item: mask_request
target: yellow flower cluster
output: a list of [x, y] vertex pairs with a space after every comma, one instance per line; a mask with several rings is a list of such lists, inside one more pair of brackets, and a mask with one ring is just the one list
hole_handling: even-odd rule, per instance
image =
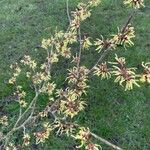
[[64, 121], [65, 122], [61, 121], [63, 122], [59, 121], [56, 121], [54, 125], [53, 124], [55, 130], [56, 128], [57, 131], [57, 136], [59, 134], [63, 134], [63, 133], [67, 135], [68, 137], [72, 132], [73, 134], [74, 129], [74, 125], [70, 123], [68, 123]]
[[81, 2], [78, 6], [78, 7], [75, 12], [74, 10], [72, 13], [73, 20], [72, 18], [70, 25], [71, 26], [71, 30], [75, 30], [79, 28], [80, 27], [80, 23], [89, 17], [90, 17], [91, 14], [89, 10], [88, 9], [87, 5], [82, 3]]
[[[53, 62], [57, 62], [58, 60], [58, 56], [60, 55], [66, 58], [70, 58], [71, 56], [71, 49], [69, 46], [69, 44], [73, 44], [73, 43], [77, 42], [77, 30], [79, 27], [81, 22], [83, 21], [91, 15], [89, 8], [92, 7], [97, 6], [100, 2], [100, 0], [93, 0], [85, 4], [81, 3], [79, 4], [77, 9], [73, 12], [72, 13], [72, 21], [71, 19], [69, 30], [65, 33], [62, 31], [56, 32], [54, 36], [48, 39], [44, 39], [43, 38], [41, 47], [47, 50], [51, 47], [51, 50], [52, 54], [49, 59], [50, 59], [51, 64]], [[83, 44], [83, 48], [88, 48], [91, 44], [89, 38], [85, 38], [82, 42]], [[43, 68], [45, 66], [44, 64]]]
[[141, 82], [145, 82], [150, 83], [150, 62], [148, 63], [146, 63], [142, 62], [142, 66], [144, 69], [143, 73], [140, 75], [140, 80]]
[[89, 6], [94, 7], [94, 6], [98, 6], [101, 2], [101, 0], [92, 0], [88, 2]]
[[67, 58], [70, 58], [71, 54], [70, 49], [68, 46], [70, 44], [72, 44], [77, 41], [77, 36], [75, 31], [69, 31], [65, 33], [62, 31], [58, 31], [60, 32], [56, 32], [53, 38], [52, 36], [51, 39], [43, 39], [42, 43], [42, 47], [45, 49], [48, 49], [48, 47], [52, 47], [53, 45], [53, 50], [51, 55], [50, 57], [50, 61], [53, 62], [57, 62], [58, 60], [58, 55], [60, 55]]
[[96, 51], [100, 52], [103, 48], [105, 45], [105, 41], [104, 43], [103, 35], [102, 37], [101, 35], [102, 39], [97, 39], [94, 44], [96, 47], [97, 45]]
[[43, 124], [43, 129], [44, 127], [43, 131], [38, 132], [34, 133], [34, 135], [36, 138], [36, 144], [43, 143], [47, 140], [45, 139], [48, 139], [50, 134], [52, 130], [52, 129], [49, 124], [49, 122], [48, 124], [47, 122]]
[[132, 40], [135, 36], [134, 26], [133, 28], [130, 24], [123, 28], [122, 31], [119, 29], [118, 30], [118, 34], [114, 35], [113, 34], [113, 38], [109, 40], [109, 39], [104, 40], [103, 36], [100, 37], [102, 37], [101, 39], [97, 39], [94, 43], [94, 44], [96, 47], [96, 49], [95, 50], [99, 52], [101, 52], [102, 49], [112, 48], [115, 49], [117, 45], [124, 45], [124, 47], [134, 45], [134, 42], [133, 44]]
[[63, 100], [60, 101], [60, 110], [64, 115], [68, 117], [69, 116], [72, 118], [78, 114], [78, 113], [84, 109], [85, 103], [84, 101], [79, 100], [78, 95], [74, 92], [76, 91], [70, 90], [68, 90]]
[[112, 73], [115, 77], [116, 76], [115, 82], [119, 82], [119, 83], [122, 87], [124, 82], [125, 84], [125, 90], [129, 90], [133, 89], [133, 85], [135, 85], [139, 87], [139, 84], [137, 82], [139, 81], [135, 78], [137, 77], [134, 71], [135, 71], [135, 68], [126, 68], [125, 65], [125, 58], [121, 57], [122, 58], [118, 58], [117, 54], [115, 58], [116, 60], [117, 61], [110, 64], [116, 64], [114, 65], [113, 66], [114, 71], [113, 69]]
[[49, 61], [49, 62], [54, 63], [58, 62], [58, 54], [54, 53], [52, 53], [50, 57], [49, 59], [48, 57]]
[[35, 69], [37, 65], [37, 64], [34, 59], [33, 61], [29, 55], [25, 55], [23, 60], [21, 60], [21, 64], [22, 62], [23, 64], [29, 66], [32, 70], [36, 70]]
[[13, 143], [9, 143], [7, 147], [6, 146], [6, 150], [17, 150], [17, 149], [14, 145]]
[[81, 41], [82, 45], [83, 50], [84, 49], [88, 49], [92, 44], [90, 40], [90, 37], [88, 37], [84, 36], [84, 39]]
[[89, 128], [80, 127], [79, 130], [79, 132], [74, 136], [73, 137], [77, 140], [79, 140], [81, 144], [78, 146], [76, 147], [78, 148], [82, 148], [83, 147], [87, 150], [99, 150], [100, 145], [99, 145], [92, 143], [91, 134]]
[[14, 91], [14, 95], [17, 96], [19, 104], [21, 105], [19, 106], [25, 108], [27, 105], [27, 103], [24, 99], [26, 95], [26, 92], [22, 90], [22, 85], [21, 87], [20, 85], [15, 88], [17, 89], [15, 93]]
[[99, 52], [100, 52], [104, 49], [106, 49], [110, 48], [115, 49], [116, 47], [116, 45], [112, 39], [108, 39], [104, 40], [103, 36], [101, 36], [102, 38], [101, 39], [97, 39], [94, 44], [97, 48], [95, 50]]
[[66, 58], [70, 58], [71, 54], [70, 49], [68, 45], [70, 44], [70, 41], [72, 43], [77, 40], [75, 40], [76, 38], [76, 34], [74, 33], [72, 33], [72, 37], [70, 31], [69, 33], [65, 33], [62, 31], [58, 31], [60, 32], [56, 32], [55, 35], [55, 42], [54, 46], [56, 50], [57, 53], [62, 56]]
[[49, 73], [50, 68], [51, 64], [56, 63], [57, 63], [59, 59], [58, 58], [58, 54], [56, 53], [51, 53], [49, 57], [46, 58], [46, 61], [42, 64], [41, 65], [40, 69], [44, 70], [46, 73]]
[[104, 78], [109, 79], [111, 76], [111, 74], [107, 66], [107, 63], [105, 62], [99, 65], [94, 68], [94, 74], [98, 76], [101, 76], [101, 79], [106, 79]]
[[8, 120], [7, 116], [4, 116], [0, 118], [0, 124], [1, 124], [5, 126], [9, 125], [8, 124]]
[[20, 107], [24, 108], [27, 107], [27, 102], [25, 100], [21, 100], [19, 101]]
[[74, 85], [75, 85], [75, 93], [79, 95], [83, 94], [81, 93], [86, 93], [86, 90], [84, 89], [88, 88], [87, 83], [86, 85], [87, 78], [88, 80], [87, 74], [89, 70], [84, 66], [82, 66], [78, 68], [76, 67], [72, 67], [74, 68], [67, 70], [69, 71], [67, 79], [68, 81], [68, 83], [70, 83]]
[[134, 42], [133, 44], [132, 40], [135, 36], [135, 34], [134, 27], [133, 27], [130, 25], [129, 25], [122, 31], [121, 32], [118, 28], [118, 34], [117, 35], [113, 35], [113, 39], [111, 40], [115, 43], [113, 44], [119, 45], [123, 45], [123, 43], [125, 47], [128, 46], [134, 45]]
[[40, 92], [45, 93], [47, 93], [49, 96], [52, 95], [53, 92], [56, 86], [57, 85], [53, 83], [49, 83], [49, 82], [45, 84], [44, 84], [40, 90]]
[[31, 138], [29, 134], [24, 134], [23, 139], [23, 145], [28, 146], [30, 143], [30, 138]]
[[75, 139], [79, 140], [81, 143], [82, 144], [77, 147], [80, 148], [84, 146], [85, 145], [87, 144], [85, 143], [89, 143], [91, 136], [89, 128], [80, 127], [79, 132], [75, 135]]
[[9, 67], [14, 70], [14, 71], [13, 75], [11, 79], [9, 79], [9, 84], [14, 84], [16, 82], [16, 78], [20, 75], [21, 71], [21, 70], [17, 63], [14, 64]]
[[46, 81], [50, 80], [51, 77], [49, 77], [51, 76], [44, 72], [37, 72], [34, 76], [33, 74], [32, 80], [35, 85], [40, 84], [44, 81]]
[[141, 6], [145, 7], [144, 4], [144, 0], [124, 0], [124, 4], [127, 5], [134, 7], [136, 9], [140, 8]]
[[47, 48], [50, 47], [53, 43], [53, 38], [49, 39], [44, 39], [43, 38], [41, 47], [45, 49], [49, 49]]
[[43, 118], [48, 116], [48, 112], [44, 110], [45, 111], [39, 112], [39, 116], [42, 118]]
[[91, 143], [90, 143], [84, 148], [87, 150], [99, 150], [99, 148], [102, 150], [101, 146], [97, 144]]
[[82, 21], [86, 20], [87, 18], [91, 16], [91, 12], [90, 8], [91, 8], [98, 5], [101, 1], [99, 0], [93, 0], [89, 1], [87, 4], [81, 3], [79, 3], [77, 8], [76, 10], [72, 12], [72, 17], [73, 19], [72, 18], [70, 25], [72, 31], [73, 29], [73, 31], [79, 28]]
[[13, 94], [16, 95], [17, 95], [19, 99], [24, 98], [26, 96], [26, 92], [22, 90], [22, 86], [18, 85], [20, 86], [17, 86], [17, 91]]

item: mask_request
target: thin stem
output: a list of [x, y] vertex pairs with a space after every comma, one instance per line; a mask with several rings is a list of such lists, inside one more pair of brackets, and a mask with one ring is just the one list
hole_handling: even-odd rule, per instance
[[134, 10], [130, 15], [127, 20], [124, 26], [123, 27], [121, 32], [124, 33], [127, 27], [130, 23], [132, 19], [136, 12], [136, 10]]
[[79, 52], [77, 60], [78, 60], [77, 63], [77, 67], [79, 73], [80, 64], [81, 60], [82, 48], [82, 43], [81, 39], [82, 41], [81, 36], [81, 30], [79, 26], [78, 30], [79, 40]]
[[21, 128], [18, 128], [17, 126], [19, 122], [22, 118], [28, 111], [31, 107], [32, 109], [32, 106], [37, 99], [38, 95], [36, 92], [36, 95], [32, 101], [29, 106], [24, 113], [20, 116], [19, 117], [16, 122], [12, 129], [6, 134], [6, 136], [1, 139], [0, 140], [6, 139], [5, 142], [6, 143], [5, 146], [7, 144], [8, 140], [13, 133], [17, 130]]
[[89, 71], [87, 74], [91, 73], [98, 64], [101, 63], [106, 56], [111, 50], [111, 47], [107, 48], [106, 51], [105, 49], [103, 53], [99, 58], [95, 64]]
[[71, 23], [71, 18], [69, 12], [69, 0], [66, 0], [66, 9], [67, 7], [66, 11], [67, 9], [67, 14], [69, 22], [70, 25]]
[[93, 133], [90, 134], [95, 138], [99, 140], [103, 143], [113, 148], [113, 149], [120, 150], [124, 150], [119, 147], [111, 143], [104, 139]]
[[30, 108], [32, 108], [32, 106], [37, 99], [38, 95], [38, 93], [36, 93], [36, 94], [29, 106], [21, 116], [20, 119], [27, 113]]

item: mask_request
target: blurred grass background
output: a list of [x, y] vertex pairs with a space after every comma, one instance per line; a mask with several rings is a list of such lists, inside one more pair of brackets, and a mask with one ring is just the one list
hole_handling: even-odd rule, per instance
[[[126, 92], [111, 80], [106, 81], [102, 81], [96, 77], [92, 77], [90, 84], [91, 86], [88, 91], [88, 95], [86, 97], [88, 105], [85, 111], [81, 113], [77, 119], [81, 124], [89, 127], [94, 132], [115, 144], [127, 150], [150, 150], [150, 90], [149, 86], [144, 85], [140, 88], [136, 88], [132, 91]], [[53, 33], [56, 28], [63, 30], [67, 28], [68, 23], [65, 0], [0, 0], [0, 99], [5, 99], [7, 96], [12, 94], [12, 87], [8, 86], [7, 81], [10, 76], [9, 64], [18, 61], [22, 58], [24, 54], [29, 54], [41, 61], [44, 56], [43, 52], [38, 48], [41, 43], [42, 38], [49, 37]], [[101, 33], [106, 38], [117, 32], [117, 27], [121, 27], [123, 25], [131, 11], [123, 5], [122, 0], [103, 0], [102, 4], [94, 9], [91, 18], [86, 20], [82, 25], [82, 34], [86, 34], [94, 38], [100, 37]], [[150, 0], [145, 0], [146, 7], [141, 9], [133, 20], [133, 25], [136, 30], [135, 46], [128, 48], [128, 50], [119, 49], [115, 52], [120, 56], [126, 57], [129, 66], [139, 67], [142, 61], [150, 61], [150, 16]], [[44, 146], [34, 146], [28, 149], [51, 150], [73, 150], [74, 142], [66, 137], [51, 137]], [[62, 61], [57, 68], [58, 70], [53, 73], [59, 87], [61, 87], [63, 81], [64, 81], [66, 72], [64, 70], [68, 65], [68, 61]], [[86, 51], [82, 59], [85, 66], [91, 66], [93, 61], [98, 59], [98, 55], [93, 51]], [[5, 113], [12, 112], [15, 114], [17, 107], [13, 105], [5, 108], [1, 107]], [[73, 11], [80, 0], [76, 0], [72, 1], [70, 0], [69, 9]], [[44, 98], [41, 97], [40, 104], [44, 106]], [[110, 148], [102, 144], [104, 150], [110, 150]], [[22, 77], [21, 82], [28, 88]], [[113, 59], [114, 55], [108, 58]]]

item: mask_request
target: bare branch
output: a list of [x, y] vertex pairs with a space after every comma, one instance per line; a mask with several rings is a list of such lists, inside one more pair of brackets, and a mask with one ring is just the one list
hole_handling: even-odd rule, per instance
[[90, 134], [95, 138], [99, 140], [103, 143], [111, 147], [116, 150], [124, 150], [119, 147], [113, 144], [102, 138], [93, 133]]
[[67, 14], [69, 22], [70, 25], [71, 21], [71, 18], [69, 12], [69, 0], [66, 0], [66, 9], [67, 7], [66, 11], [67, 9]]

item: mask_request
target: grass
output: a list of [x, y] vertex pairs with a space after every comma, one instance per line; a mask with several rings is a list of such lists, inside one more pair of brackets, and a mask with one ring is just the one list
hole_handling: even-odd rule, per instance
[[[136, 88], [132, 91], [126, 92], [111, 80], [106, 81], [102, 81], [93, 76], [90, 82], [91, 87], [86, 98], [88, 102], [88, 105], [85, 111], [81, 113], [77, 120], [82, 124], [91, 128], [92, 131], [114, 143], [127, 150], [150, 150], [150, 125], [149, 127], [150, 120], [149, 114], [150, 104], [150, 97], [149, 86], [144, 85], [140, 88]], [[0, 0], [0, 23], [1, 27], [0, 32], [0, 99], [5, 99], [8, 95], [12, 94], [12, 87], [7, 85], [7, 81], [10, 76], [10, 72], [8, 68], [10, 64], [19, 60], [23, 57], [24, 54], [30, 54], [35, 58], [41, 60], [44, 56], [43, 52], [38, 47], [43, 37], [49, 37], [56, 27], [59, 29], [66, 29], [68, 22], [66, 12], [65, 0]], [[94, 38], [100, 37], [101, 33], [104, 37], [108, 37], [113, 33], [117, 33], [117, 27], [124, 24], [127, 17], [131, 10], [126, 8], [122, 5], [122, 1], [118, 0], [104, 0], [101, 6], [98, 6], [93, 12], [92, 16], [82, 26], [82, 34], [87, 34]], [[133, 24], [135, 26], [136, 30], [135, 46], [131, 47], [127, 51], [120, 49], [117, 50], [118, 55], [126, 57], [129, 66], [138, 66], [143, 61], [150, 61], [149, 52], [150, 44], [148, 39], [150, 39], [150, 14], [149, 10], [150, 2], [149, 0], [145, 0], [146, 7], [140, 10], [134, 19]], [[38, 146], [32, 149], [47, 150], [51, 149], [54, 150], [72, 150], [73, 148], [74, 142], [65, 137], [51, 137], [44, 146]], [[62, 86], [62, 81], [64, 81], [66, 71], [62, 68], [69, 66], [64, 62], [62, 63], [58, 66], [59, 70], [54, 73], [54, 78], [57, 82], [58, 86]], [[84, 64], [87, 66], [91, 66], [93, 61], [97, 59], [97, 54], [92, 51], [85, 52], [85, 54], [82, 59]], [[4, 109], [5, 113], [12, 112], [15, 114], [16, 107], [13, 105]], [[79, 0], [75, 1], [71, 1], [68, 9], [73, 10]], [[39, 105], [44, 105], [44, 100], [42, 97]], [[110, 150], [110, 148], [103, 145], [104, 150]], [[24, 83], [24, 78], [22, 78], [20, 82]], [[115, 56], [110, 56], [110, 60]], [[28, 85], [24, 84], [25, 88]]]

